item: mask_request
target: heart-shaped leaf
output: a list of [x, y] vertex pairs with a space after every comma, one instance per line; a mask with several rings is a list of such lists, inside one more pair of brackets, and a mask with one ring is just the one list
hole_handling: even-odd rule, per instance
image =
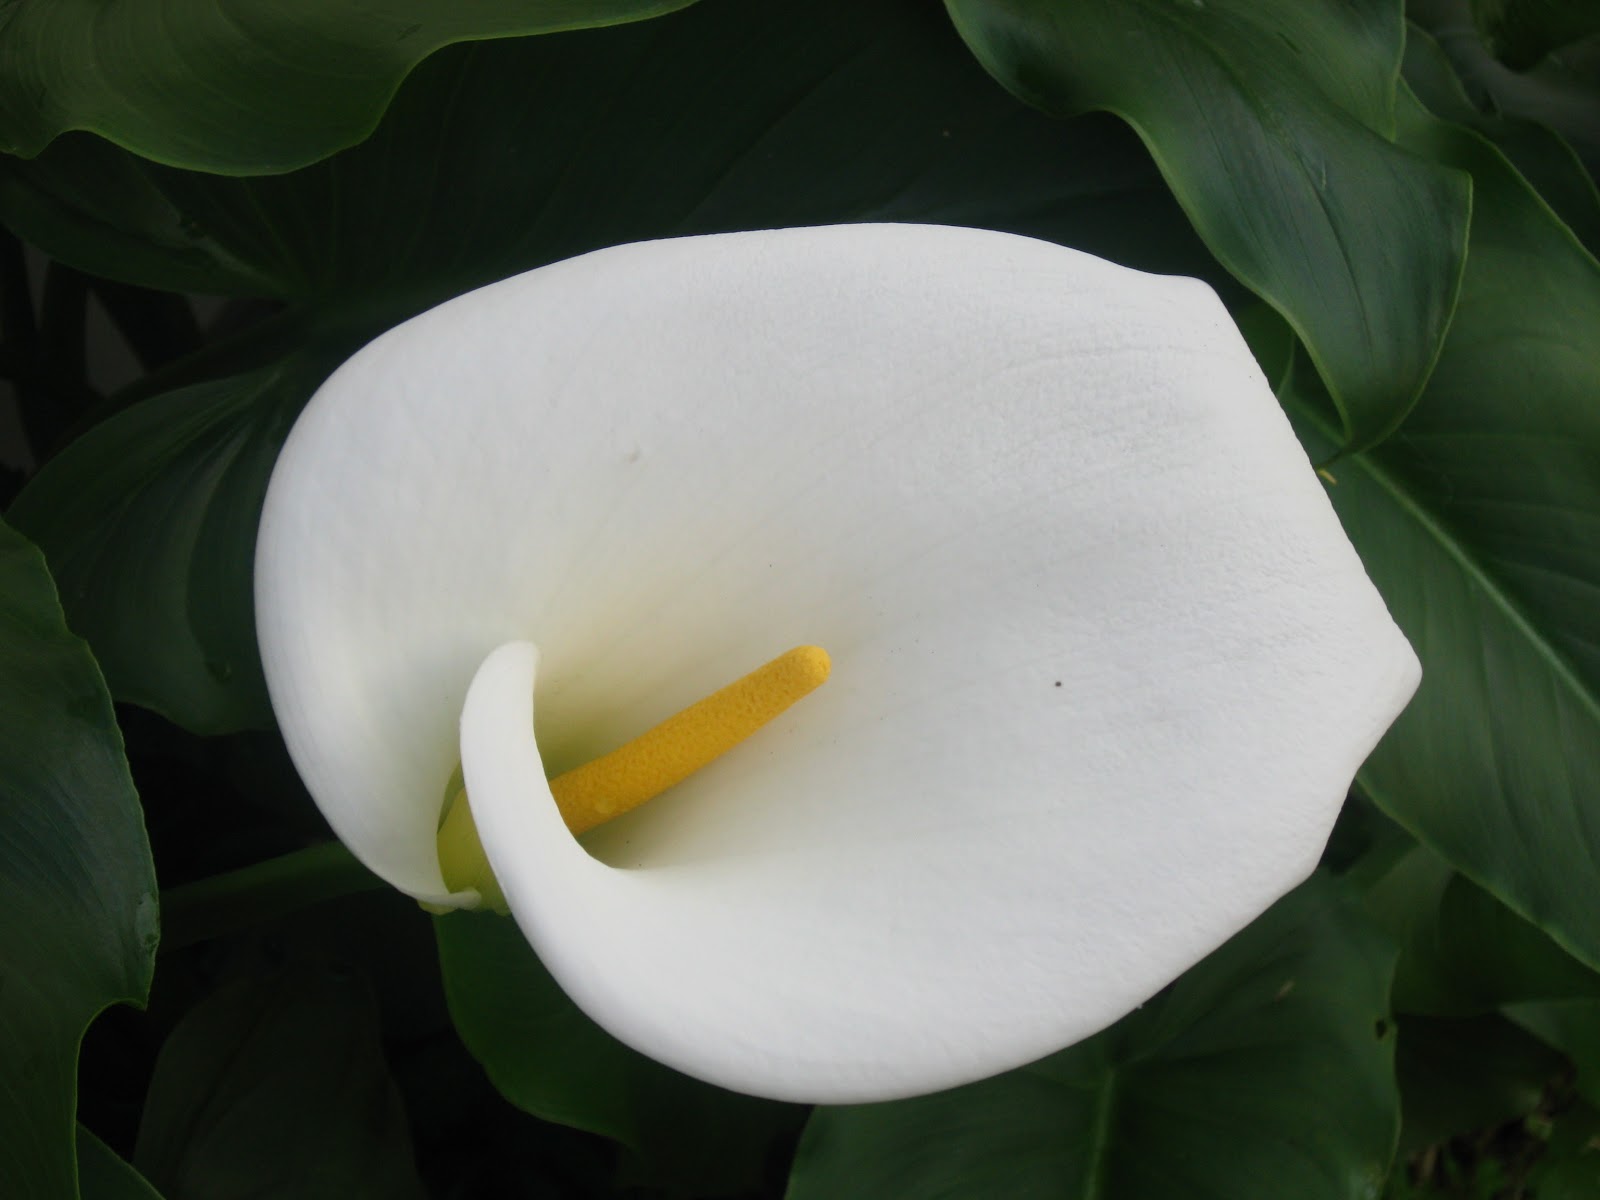
[[1593, 0], [1471, 0], [1471, 12], [1482, 34], [1501, 60], [1515, 69], [1532, 65], [1552, 51], [1600, 31], [1600, 4]]
[[[1422, 688], [1358, 776], [1362, 787], [1398, 822], [1593, 968], [1600, 965], [1600, 830], [1592, 816], [1600, 763], [1600, 567], [1600, 360], [1600, 268], [1492, 145], [1409, 104], [1402, 111], [1405, 143], [1473, 174], [1476, 196], [1469, 264], [1458, 313], [1427, 393], [1397, 436], [1370, 454], [1347, 457], [1333, 467], [1329, 494], [1364, 562], [1424, 664]], [[1309, 395], [1303, 378], [1284, 398], [1313, 457], [1333, 454], [1339, 433], [1331, 412]]]
[[1600, 1111], [1588, 1103], [1579, 1103], [1559, 1116], [1541, 1156], [1531, 1169], [1528, 1180], [1529, 1194], [1541, 1200], [1586, 1200], [1600, 1194]]
[[637, 1156], [636, 1173], [706, 1195], [742, 1190], [760, 1178], [773, 1147], [791, 1136], [805, 1116], [803, 1108], [742, 1096], [693, 1080], [639, 1055], [599, 1028], [563, 993], [538, 960], [512, 921], [490, 914], [455, 913], [436, 919], [441, 964], [452, 1015], [465, 1044], [506, 1099], [538, 1117], [611, 1137], [631, 1148]]
[[1600, 1106], [1600, 1000], [1589, 998], [1520, 1003], [1506, 1006], [1506, 1016], [1516, 1024], [1572, 1060], [1576, 1068], [1576, 1088], [1593, 1105]]
[[1441, 45], [1420, 27], [1409, 26], [1403, 75], [1419, 100], [1437, 117], [1471, 128], [1493, 142], [1591, 251], [1600, 250], [1600, 191], [1574, 150], [1557, 133], [1537, 122], [1499, 114], [1486, 114], [1473, 106]]
[[1397, 5], [1383, 0], [1207, 0], [1203, 3], [1156, 3], [1140, 0], [1065, 5], [1051, 0], [946, 0], [959, 29], [989, 70], [1016, 94], [1048, 111], [1064, 115], [1104, 108], [1127, 120], [1146, 141], [1172, 189], [1218, 260], [1286, 317], [1307, 347], [1343, 415], [1346, 440], [1357, 447], [1378, 441], [1402, 419], [1428, 377], [1449, 321], [1462, 264], [1468, 209], [1468, 184], [1458, 173], [1423, 160], [1392, 144], [1393, 92], [1404, 40]]
[[162, 1200], [158, 1193], [132, 1166], [125, 1162], [90, 1131], [80, 1126], [77, 1130], [79, 1185], [82, 1200]]
[[197, 732], [217, 732], [272, 723], [255, 640], [252, 592], [254, 532], [272, 466], [293, 419], [331, 363], [290, 357], [272, 366], [153, 397], [91, 429], [50, 462], [19, 495], [9, 514], [18, 527], [40, 543], [60, 584], [64, 608], [98, 655], [113, 692], [120, 699], [144, 705]]
[[1566, 1067], [1562, 1055], [1499, 1015], [1489, 1014], [1469, 1019], [1446, 1019], [1400, 1016], [1397, 1021], [1396, 1068], [1402, 1103], [1401, 1155], [1412, 1154], [1455, 1137], [1471, 1135], [1532, 1114], [1540, 1104], [1548, 1087], [1562, 1076]]
[[1600, 999], [1600, 976], [1571, 957], [1541, 931], [1454, 870], [1428, 848], [1416, 845], [1367, 891], [1368, 906], [1402, 947], [1392, 997], [1396, 1012], [1442, 1016], [1468, 1016], [1495, 1012], [1503, 1005], [1520, 1001], [1585, 997]]
[[1060, 124], [1016, 103], [987, 78], [938, 14], [911, 0], [861, 5], [712, 0], [670, 17], [624, 27], [451, 48], [418, 67], [369, 141], [312, 168], [267, 179], [229, 179], [153, 166], [86, 136], [67, 138], [34, 162], [0, 160], [0, 212], [25, 238], [82, 270], [148, 286], [262, 293], [361, 313], [372, 330], [478, 284], [606, 245], [692, 233], [864, 220], [974, 224], [1060, 240], [1154, 269], [1217, 274], [1137, 142], [1108, 120]]
[[[420, 308], [492, 279], [608, 244], [695, 232], [870, 219], [979, 224], [1067, 242], [1160, 271], [1215, 272], [1137, 140], [1109, 118], [1061, 125], [1016, 102], [985, 76], [938, 13], [910, 0], [864, 6], [708, 1], [673, 16], [628, 27], [449, 48], [420, 66], [368, 143], [283, 178], [228, 179], [149, 165], [95, 138], [67, 137], [35, 161], [0, 163], [0, 211], [53, 254], [133, 283], [264, 291], [300, 305], [303, 322], [257, 353], [285, 361], [148, 400], [72, 444], [23, 493], [15, 518], [47, 548], [74, 619], [103, 660], [115, 695], [161, 711], [190, 729], [212, 732], [268, 720], [250, 619], [248, 535], [281, 433], [338, 353], [300, 345], [331, 338], [349, 348]], [[128, 211], [104, 180], [127, 184], [138, 203]]]
[[190, 1011], [169, 1036], [157, 1061], [139, 1132], [134, 1164], [170, 1200], [248, 1200], [263, 1196], [292, 1196], [302, 1200], [420, 1200], [424, 1193], [413, 1164], [405, 1115], [384, 1061], [370, 989], [361, 975], [316, 964], [294, 962], [266, 976], [233, 979]]
[[1379, 1194], [1393, 1148], [1399, 1114], [1391, 1063], [1393, 1039], [1385, 1016], [1393, 951], [1345, 899], [1337, 882], [1318, 876], [1288, 896], [1160, 995], [1104, 1033], [1027, 1068], [938, 1095], [885, 1104], [817, 1110], [806, 1130], [792, 1176], [790, 1200], [845, 1200], [891, 1196], [960, 1200], [1029, 1195], [1105, 1200], [1190, 1200], [1198, 1196], [1354, 1200]]
[[76, 1195], [75, 1123], [78, 1047], [86, 1026], [102, 1009], [118, 1001], [142, 1003], [149, 990], [157, 931], [155, 880], [143, 823], [105, 685], [84, 643], [67, 631], [43, 557], [10, 527], [0, 523], [0, 909], [6, 916], [0, 923], [0, 1174], [7, 1196], [23, 1200], [62, 1200]]
[[13, 4], [0, 20], [4, 31], [0, 63], [0, 151], [30, 156], [67, 130], [93, 130], [149, 159], [216, 172], [255, 173], [291, 170], [356, 143], [372, 130], [399, 82], [417, 63], [443, 45], [473, 39], [531, 34], [635, 20], [673, 10], [693, 0], [479, 0], [466, 8], [452, 0], [389, 0], [380, 7], [351, 0], [245, 1], [181, 0], [164, 8], [158, 21], [139, 0], [61, 0], [47, 5]]
[[[1592, 173], [1600, 173], [1600, 32], [1595, 32], [1593, 0], [1549, 0], [1549, 7], [1530, 24], [1511, 46], [1489, 45], [1474, 29], [1470, 0], [1414, 0], [1407, 7], [1413, 18], [1437, 37], [1471, 92], [1484, 108], [1503, 116], [1545, 124], [1570, 142]], [[1531, 14], [1543, 4], [1518, 3], [1507, 8]], [[1495, 56], [1501, 49], [1510, 51], [1515, 67]], [[1559, 20], [1546, 24], [1543, 18], [1571, 14], [1571, 23]], [[1576, 33], [1578, 37], [1552, 46], [1551, 39]]]

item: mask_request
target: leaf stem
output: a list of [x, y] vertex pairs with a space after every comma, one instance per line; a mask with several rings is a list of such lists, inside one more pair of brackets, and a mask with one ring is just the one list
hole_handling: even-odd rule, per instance
[[242, 868], [164, 891], [161, 897], [162, 931], [160, 950], [167, 951], [264, 923], [281, 916], [329, 900], [387, 886], [339, 842], [325, 842]]

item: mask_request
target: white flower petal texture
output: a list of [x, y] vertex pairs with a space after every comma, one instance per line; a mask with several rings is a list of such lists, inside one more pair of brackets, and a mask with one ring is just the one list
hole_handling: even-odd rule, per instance
[[[1370, 583], [1255, 363], [1214, 295], [1200, 282], [1140, 274], [1052, 244], [966, 228], [867, 225], [688, 238], [615, 248], [544, 268], [458, 298], [387, 333], [330, 377], [292, 432], [271, 484], [258, 547], [258, 621], [272, 697], [296, 765], [337, 833], [376, 872], [423, 901], [461, 904], [442, 881], [434, 840], [448, 781], [460, 764], [488, 856], [518, 922], [564, 989], [614, 1035], [677, 1069], [740, 1091], [818, 1103], [885, 1099], [948, 1087], [1022, 1064], [1102, 1029], [1204, 956], [1312, 870], [1355, 770], [1415, 689], [1419, 666]], [[558, 817], [544, 778], [596, 758], [795, 644], [829, 650], [832, 679], [748, 741], [643, 808], [575, 841]]]

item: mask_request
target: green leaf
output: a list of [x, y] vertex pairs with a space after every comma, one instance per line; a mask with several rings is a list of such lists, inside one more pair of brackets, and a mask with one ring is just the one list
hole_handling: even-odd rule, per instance
[[[1437, 37], [1472, 94], [1482, 106], [1504, 116], [1538, 122], [1548, 126], [1572, 145], [1592, 173], [1600, 173], [1600, 34], [1593, 33], [1555, 48], [1536, 63], [1523, 63], [1527, 70], [1515, 69], [1497, 59], [1473, 27], [1468, 0], [1414, 0], [1408, 7], [1415, 19]], [[1564, 7], [1570, 0], [1552, 0]], [[1585, 0], [1583, 8], [1589, 8], [1592, 0]]]
[[67, 630], [42, 556], [10, 527], [0, 523], [0, 913], [0, 1110], [0, 1176], [14, 1200], [58, 1200], [76, 1195], [74, 1125], [78, 1047], [86, 1026], [102, 1009], [118, 1001], [143, 1003], [150, 985], [157, 928], [155, 880], [142, 820], [107, 691], [88, 649]]
[[1590, 1104], [1600, 1107], [1600, 1001], [1592, 998], [1514, 1004], [1506, 1006], [1505, 1015], [1523, 1029], [1572, 1059], [1576, 1067], [1576, 1089]]
[[0, 18], [0, 151], [31, 156], [67, 130], [91, 130], [150, 159], [207, 171], [248, 174], [291, 170], [358, 142], [372, 130], [400, 81], [415, 65], [442, 46], [468, 40], [542, 33], [635, 20], [675, 9], [692, 0], [480, 0], [465, 9], [453, 0], [390, 0], [379, 7], [350, 0], [245, 0], [175, 0], [155, 19], [139, 0], [57, 0], [49, 5], [13, 4]]
[[[35, 161], [0, 156], [0, 213], [9, 227], [62, 262], [103, 277], [171, 291], [275, 296], [289, 291], [281, 263], [244, 261], [226, 241], [226, 230], [216, 235], [176, 207], [161, 185], [165, 171], [96, 137], [73, 133], [58, 140]], [[245, 188], [245, 181], [229, 181], [215, 186]]]
[[1288, 896], [1161, 994], [1102, 1034], [1024, 1069], [938, 1095], [887, 1104], [818, 1110], [807, 1127], [791, 1180], [790, 1200], [849, 1200], [854, 1197], [957, 1200], [1030, 1195], [1107, 1200], [1191, 1200], [1200, 1196], [1245, 1200], [1355, 1200], [1376, 1195], [1388, 1170], [1399, 1118], [1391, 1068], [1392, 1038], [1385, 1014], [1393, 951], [1350, 905], [1335, 881], [1320, 875]]
[[318, 927], [328, 916], [320, 907], [326, 901], [364, 891], [379, 891], [387, 897], [391, 890], [354, 857], [342, 843], [331, 840], [167, 890], [163, 894], [163, 947], [167, 951], [260, 926], [282, 916], [316, 906]]
[[1529, 1194], [1540, 1200], [1590, 1200], [1600, 1194], [1600, 1112], [1589, 1104], [1579, 1104], [1557, 1118], [1543, 1155], [1533, 1167], [1528, 1178]]
[[1219, 261], [1288, 319], [1326, 380], [1344, 420], [1346, 440], [1357, 447], [1377, 442], [1401, 420], [1425, 383], [1448, 325], [1461, 270], [1470, 199], [1465, 178], [1392, 145], [1394, 89], [1404, 38], [1397, 5], [1384, 0], [1207, 0], [1203, 3], [1131, 0], [1072, 5], [1045, 0], [946, 0], [958, 27], [986, 67], [1019, 97], [1062, 116], [1102, 108], [1123, 117], [1144, 138], [1180, 202]]
[[736, 229], [868, 220], [983, 225], [1062, 241], [1153, 270], [1219, 275], [1138, 142], [1109, 118], [1062, 124], [1020, 105], [992, 83], [937, 12], [914, 0], [875, 3], [709, 0], [673, 16], [618, 28], [454, 47], [431, 57], [412, 75], [367, 143], [283, 178], [226, 179], [152, 166], [84, 135], [64, 139], [34, 162], [0, 160], [0, 213], [21, 235], [79, 269], [133, 283], [177, 288], [209, 279], [206, 290], [257, 291], [335, 309], [370, 332], [475, 285], [603, 246], [644, 239]]
[[1562, 1056], [1497, 1014], [1478, 1017], [1452, 1020], [1405, 1016], [1398, 1017], [1395, 1061], [1402, 1105], [1401, 1155], [1407, 1155], [1457, 1136], [1468, 1135], [1534, 1113], [1548, 1085], [1566, 1070]]
[[454, 913], [435, 919], [447, 999], [458, 1033], [503, 1096], [523, 1110], [540, 1118], [611, 1137], [637, 1152], [633, 1172], [642, 1180], [665, 1181], [703, 1195], [738, 1191], [760, 1179], [773, 1146], [800, 1126], [805, 1109], [738, 1095], [686, 1077], [632, 1051], [589, 1020], [556, 985], [511, 920], [490, 914]]
[[[291, 360], [151, 399], [72, 444], [21, 496], [15, 515], [51, 555], [75, 622], [100, 653], [115, 693], [205, 733], [267, 720], [250, 618], [249, 538], [274, 450], [305, 396], [340, 353], [314, 346], [302, 367], [294, 338], [353, 346], [418, 309], [503, 275], [616, 242], [717, 230], [870, 219], [972, 223], [1050, 238], [1163, 272], [1215, 272], [1138, 141], [1108, 117], [1062, 125], [1018, 104], [983, 74], [938, 12], [911, 0], [815, 6], [794, 0], [753, 5], [708, 1], [668, 18], [619, 28], [448, 48], [419, 66], [368, 143], [286, 177], [235, 180], [153, 166], [83, 134], [64, 139], [34, 162], [0, 163], [0, 209], [26, 235], [85, 270], [143, 284], [266, 290], [304, 309], [261, 354], [288, 354]], [[133, 180], [134, 207], [122, 208], [122, 183]]]
[[1574, 150], [1557, 134], [1538, 122], [1479, 111], [1469, 99], [1447, 55], [1433, 38], [1415, 25], [1408, 28], [1403, 76], [1418, 98], [1435, 116], [1471, 128], [1493, 142], [1592, 253], [1600, 248], [1600, 191]]
[[1440, 1016], [1466, 1016], [1494, 1012], [1503, 1005], [1519, 1001], [1600, 996], [1600, 975], [1579, 963], [1540, 930], [1460, 874], [1427, 847], [1416, 846], [1367, 891], [1367, 906], [1401, 946], [1392, 999], [1396, 1012]]
[[79, 1186], [82, 1200], [162, 1200], [159, 1194], [139, 1173], [81, 1124], [77, 1130]]
[[302, 405], [331, 363], [312, 355], [153, 397], [94, 427], [51, 461], [18, 496], [9, 517], [42, 547], [59, 582], [68, 619], [93, 647], [116, 698], [148, 707], [193, 730], [211, 733], [272, 724], [255, 638], [252, 587], [254, 534], [265, 489], [281, 443]]
[[[1476, 201], [1470, 260], [1457, 316], [1427, 393], [1398, 435], [1370, 454], [1346, 458], [1334, 467], [1329, 495], [1376, 584], [1422, 660], [1424, 675], [1419, 693], [1360, 772], [1360, 785], [1400, 824], [1591, 967], [1600, 965], [1600, 827], [1593, 818], [1595, 780], [1600, 779], [1600, 544], [1600, 343], [1600, 268], [1494, 148], [1475, 134], [1406, 108], [1406, 144], [1473, 173]], [[1333, 453], [1339, 436], [1331, 414], [1303, 388], [1286, 393], [1286, 403], [1314, 459]]]
[[1479, 28], [1497, 57], [1513, 68], [1530, 66], [1552, 51], [1600, 31], [1600, 3], [1595, 0], [1472, 0], [1471, 10]]
[[641, 1059], [583, 1016], [539, 963], [513, 923], [490, 914], [450, 914], [435, 921], [441, 964], [453, 1019], [463, 1039], [502, 1094], [524, 1110], [542, 1118], [633, 1144], [640, 1138], [631, 1077], [641, 1069]]
[[417, 1200], [424, 1194], [413, 1164], [405, 1115], [385, 1063], [370, 989], [361, 975], [308, 963], [292, 963], [269, 975], [235, 979], [191, 1010], [170, 1034], [157, 1060], [139, 1132], [133, 1163], [170, 1200], [242, 1200], [282, 1196], [305, 1200]]

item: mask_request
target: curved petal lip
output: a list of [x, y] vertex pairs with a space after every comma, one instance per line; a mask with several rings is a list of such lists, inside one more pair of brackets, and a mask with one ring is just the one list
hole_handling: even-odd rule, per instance
[[[573, 997], [621, 1039], [683, 1070], [744, 1091], [808, 1100], [874, 1100], [952, 1085], [1020, 1064], [1100, 1029], [1208, 953], [1312, 869], [1355, 769], [1416, 687], [1418, 664], [1370, 584], [1256, 366], [1214, 295], [1194, 281], [1145, 276], [1060, 247], [981, 230], [856, 225], [684, 239], [607, 250], [481, 289], [394, 329], [340, 369], [301, 417], [273, 477], [258, 549], [258, 608], [269, 686], [296, 764], [335, 829], [372, 868], [421, 899], [447, 899], [432, 844], [445, 782], [460, 756], [490, 859], [530, 940]], [[831, 682], [745, 745], [665, 796], [578, 845], [551, 823], [543, 777], [605, 751], [789, 646], [809, 641], [834, 655]], [[498, 646], [540, 646], [535, 741], [532, 662]]]

